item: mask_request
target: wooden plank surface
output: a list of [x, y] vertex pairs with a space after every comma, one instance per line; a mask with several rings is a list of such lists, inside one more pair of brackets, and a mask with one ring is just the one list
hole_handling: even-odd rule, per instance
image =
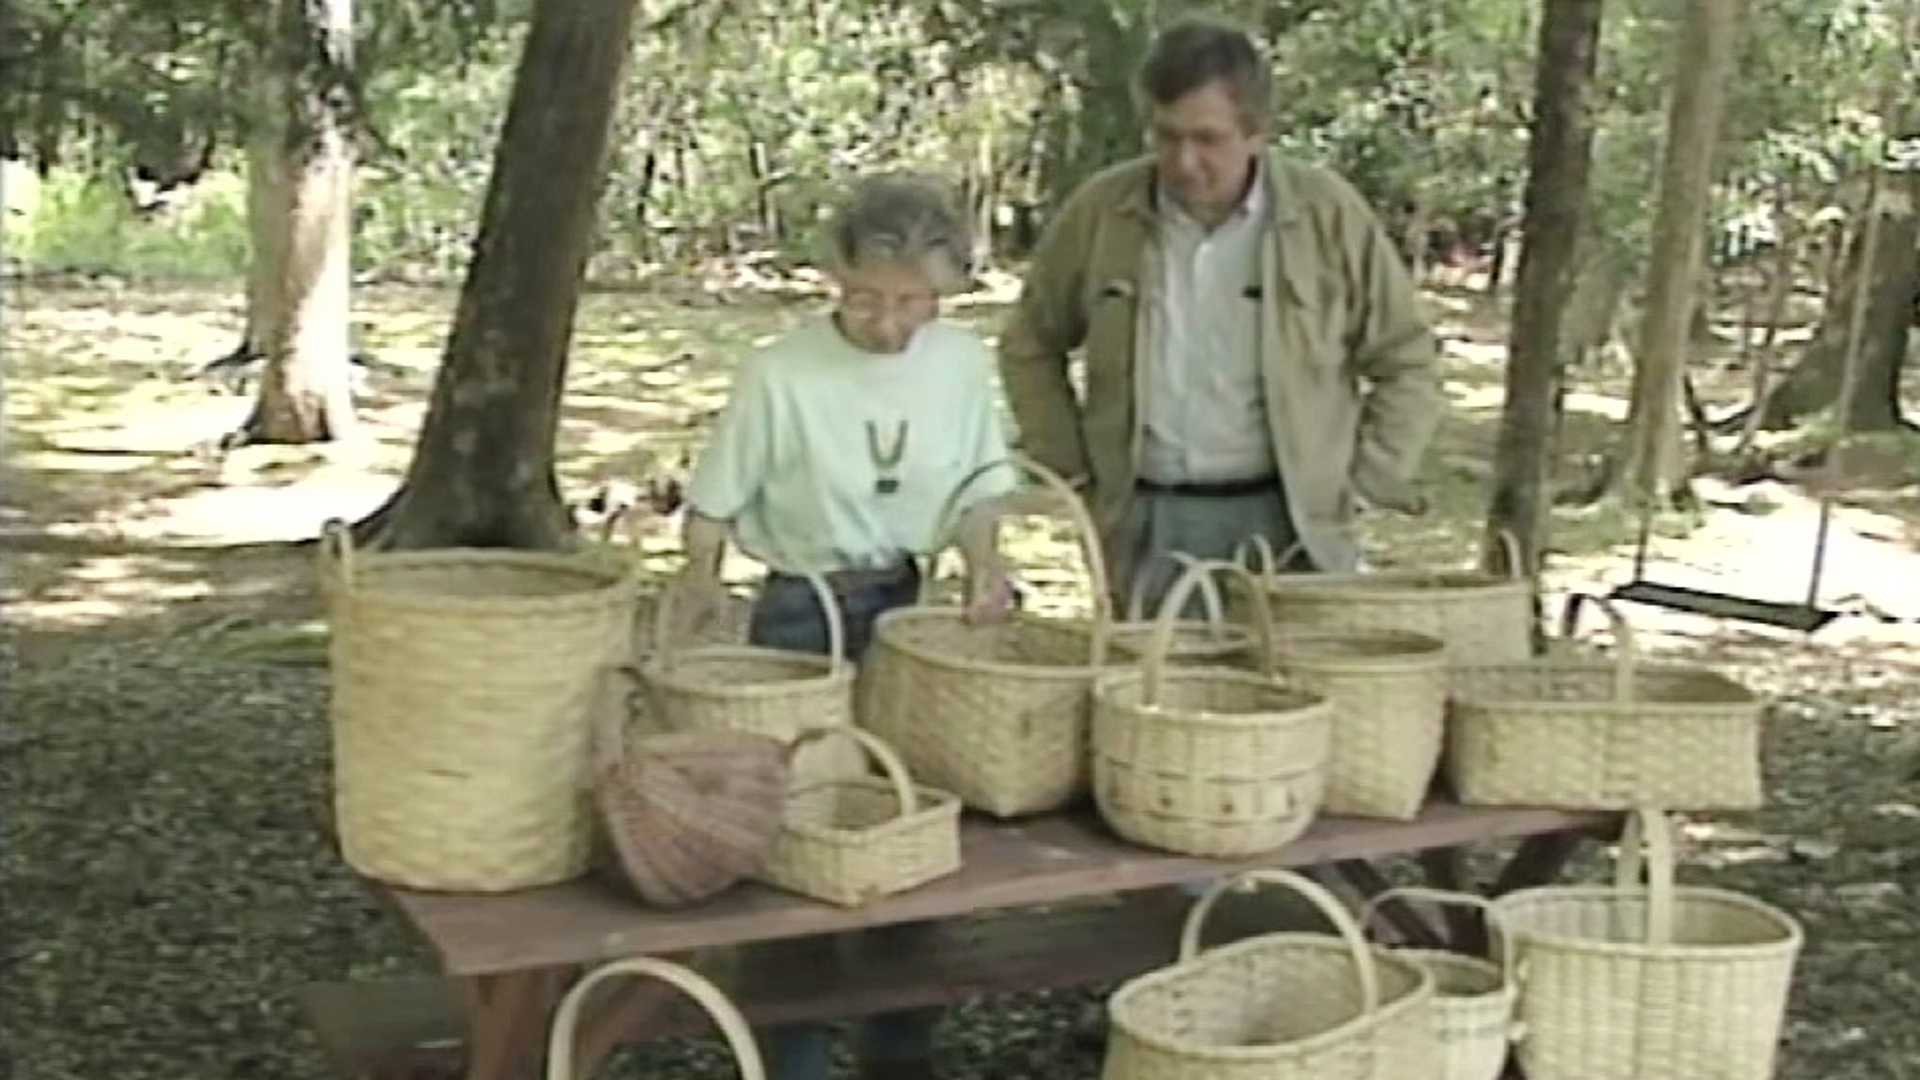
[[[854, 938], [799, 939], [722, 951], [698, 964], [755, 1025], [861, 1017], [894, 1009], [944, 1006], [991, 994], [1084, 986], [1126, 979], [1172, 962], [1177, 938], [1177, 911], [1112, 904], [955, 920], [926, 928]], [[458, 1060], [466, 1025], [449, 982], [428, 976], [355, 983], [322, 983], [303, 989], [301, 1003], [329, 1060], [343, 1076], [359, 1076], [396, 1066]], [[668, 1008], [651, 1014], [623, 1034], [627, 1041], [697, 1033], [711, 1026], [705, 1014], [677, 997]]]
[[749, 883], [698, 905], [674, 911], [651, 909], [593, 879], [503, 895], [430, 894], [375, 886], [437, 953], [447, 974], [476, 975], [814, 935], [896, 923], [948, 919], [983, 910], [1052, 904], [1087, 897], [1192, 881], [1255, 866], [1301, 866], [1387, 856], [1546, 833], [1597, 828], [1617, 820], [1617, 815], [1545, 809], [1471, 809], [1437, 802], [1411, 823], [1324, 817], [1306, 835], [1279, 851], [1255, 859], [1219, 861], [1172, 855], [1138, 847], [1115, 838], [1089, 810], [1006, 824], [967, 817], [963, 822], [963, 868], [959, 874], [863, 908], [845, 909]]

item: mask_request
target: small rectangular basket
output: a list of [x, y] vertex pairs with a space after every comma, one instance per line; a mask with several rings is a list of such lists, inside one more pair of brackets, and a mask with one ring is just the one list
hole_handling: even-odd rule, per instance
[[886, 744], [867, 731], [836, 725], [805, 730], [792, 744], [796, 750], [805, 743], [836, 736], [856, 741], [879, 767], [883, 775], [831, 780], [798, 785], [790, 792], [771, 857], [758, 876], [767, 883], [826, 902], [853, 908], [927, 883], [960, 870], [959, 799], [950, 793], [914, 784], [904, 764]]
[[1771, 1080], [1803, 930], [1787, 912], [1737, 893], [1701, 886], [1676, 886], [1671, 831], [1665, 814], [1643, 809], [1630, 818], [1621, 839], [1614, 885], [1545, 886], [1515, 891], [1494, 901], [1494, 910], [1516, 953], [1520, 1031], [1515, 1056], [1527, 1080]]
[[1759, 748], [1764, 699], [1728, 677], [1702, 667], [1639, 662], [1630, 625], [1604, 598], [1577, 595], [1570, 599], [1563, 625], [1570, 632], [1582, 601], [1593, 600], [1611, 619], [1616, 643], [1613, 661], [1562, 656], [1459, 668], [1453, 674], [1446, 768], [1459, 801], [1471, 805], [1538, 805], [1577, 809], [1624, 810], [1647, 805], [1686, 810], [1755, 809], [1764, 801]]

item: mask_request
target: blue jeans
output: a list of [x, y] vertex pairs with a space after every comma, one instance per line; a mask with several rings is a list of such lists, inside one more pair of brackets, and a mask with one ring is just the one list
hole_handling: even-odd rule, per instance
[[[828, 625], [813, 588], [804, 578], [771, 574], [750, 615], [748, 635], [750, 644], [824, 655], [830, 648]], [[874, 581], [836, 592], [845, 633], [844, 656], [856, 663], [864, 656], [872, 640], [874, 622], [887, 611], [916, 602], [920, 585], [919, 574], [909, 564], [896, 579]], [[771, 1080], [826, 1080], [830, 1072], [831, 1028], [821, 1024], [793, 1024], [769, 1029], [762, 1037]], [[866, 1060], [899, 1061], [922, 1060], [930, 1056], [937, 1009], [878, 1014], [862, 1022], [859, 1052]], [[888, 937], [907, 937], [920, 927], [910, 924], [873, 931]]]

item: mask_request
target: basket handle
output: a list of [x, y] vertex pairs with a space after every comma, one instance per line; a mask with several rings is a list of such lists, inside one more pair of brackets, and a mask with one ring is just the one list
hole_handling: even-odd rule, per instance
[[1233, 562], [1244, 566], [1251, 561], [1254, 565], [1248, 568], [1256, 573], [1263, 584], [1271, 584], [1281, 575], [1281, 568], [1304, 550], [1303, 542], [1296, 540], [1276, 557], [1272, 544], [1264, 534], [1255, 533], [1247, 536], [1235, 546], [1231, 558]]
[[1487, 898], [1474, 893], [1414, 886], [1406, 886], [1386, 889], [1367, 900], [1361, 907], [1358, 920], [1364, 931], [1382, 903], [1393, 898], [1420, 900], [1435, 904], [1474, 907], [1480, 911], [1490, 932], [1491, 943], [1497, 950], [1497, 959], [1502, 971], [1503, 983], [1511, 984], [1515, 978], [1514, 953], [1495, 904]]
[[[836, 597], [823, 575], [810, 571], [795, 573], [809, 583], [827, 622], [829, 650], [827, 655], [830, 675], [839, 675], [849, 666], [844, 654], [846, 633], [842, 614]], [[675, 651], [670, 634], [673, 588], [662, 589], [655, 605], [654, 628], [655, 653], [663, 669], [672, 667]]]
[[355, 573], [355, 548], [349, 524], [340, 518], [330, 518], [323, 523], [318, 540], [318, 562], [323, 583], [330, 581], [351, 586]]
[[1199, 952], [1199, 941], [1207, 917], [1222, 896], [1231, 891], [1250, 891], [1254, 886], [1273, 885], [1286, 888], [1306, 898], [1332, 923], [1347, 947], [1353, 962], [1361, 993], [1361, 1014], [1375, 1013], [1380, 1003], [1379, 979], [1374, 954], [1360, 927], [1341, 902], [1323, 887], [1295, 872], [1277, 869], [1247, 871], [1215, 882], [1190, 910], [1181, 933], [1178, 956], [1181, 962], [1192, 960]]
[[[1141, 705], [1150, 708], [1158, 704], [1165, 665], [1172, 648], [1177, 613], [1183, 608], [1190, 594], [1204, 582], [1210, 582], [1214, 570], [1241, 575], [1247, 587], [1257, 590], [1250, 571], [1234, 562], [1192, 560], [1168, 592], [1154, 621], [1148, 643], [1140, 657], [1143, 673]], [[1265, 603], [1253, 603], [1253, 607], [1260, 636], [1260, 673], [1269, 678], [1275, 677], [1275, 637], [1271, 611]]]
[[1580, 614], [1585, 604], [1590, 602], [1602, 611], [1608, 620], [1615, 639], [1613, 696], [1615, 701], [1624, 702], [1633, 700], [1638, 652], [1632, 627], [1618, 607], [1608, 598], [1593, 594], [1576, 592], [1569, 595], [1563, 609], [1560, 631], [1562, 640], [1571, 641], [1577, 629]]
[[802, 730], [789, 745], [790, 751], [795, 752], [804, 744], [838, 736], [852, 739], [878, 767], [885, 780], [891, 785], [901, 817], [910, 816], [919, 810], [919, 797], [906, 765], [888, 745], [869, 732], [848, 724], [813, 725]]
[[1647, 894], [1646, 921], [1642, 931], [1644, 941], [1650, 945], [1665, 945], [1672, 940], [1675, 899], [1675, 856], [1670, 822], [1665, 813], [1655, 808], [1638, 808], [1630, 815], [1621, 834], [1615, 872], [1615, 889], [1639, 891], [1644, 873]]
[[[1217, 583], [1210, 575], [1202, 584], [1202, 602], [1206, 609], [1206, 621], [1216, 629], [1223, 628], [1225, 620], [1225, 605]], [[1144, 613], [1145, 587], [1147, 576], [1136, 572], [1122, 621], [1131, 624], [1149, 621]], [[1189, 567], [1197, 558], [1183, 551], [1161, 551], [1156, 553], [1156, 557], [1169, 559], [1182, 568]]]
[[706, 978], [684, 966], [649, 957], [632, 957], [605, 963], [579, 978], [561, 999], [555, 1011], [549, 1034], [545, 1074], [546, 1080], [573, 1080], [576, 1031], [580, 1014], [589, 991], [602, 982], [619, 976], [637, 976], [664, 981], [694, 1000], [710, 1016], [728, 1044], [742, 1080], [766, 1080], [766, 1073], [758, 1048], [746, 1020], [728, 998]]
[[[1109, 577], [1096, 526], [1077, 492], [1060, 476], [1026, 455], [1014, 455], [979, 466], [966, 475], [949, 494], [936, 518], [938, 525], [934, 550], [926, 554], [932, 563], [958, 524], [957, 508], [964, 493], [981, 478], [997, 468], [1011, 467], [1050, 489], [1058, 496], [1079, 540], [1092, 594], [1094, 609], [1091, 664], [1096, 667], [1104, 664], [1114, 614], [1108, 585]], [[933, 582], [932, 566], [922, 580], [920, 603], [926, 603]]]

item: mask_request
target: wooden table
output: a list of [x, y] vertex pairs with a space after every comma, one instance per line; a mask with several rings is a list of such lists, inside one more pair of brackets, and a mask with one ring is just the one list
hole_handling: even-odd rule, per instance
[[[467, 1080], [518, 1080], [538, 1064], [554, 1000], [584, 967], [619, 957], [654, 954], [688, 961], [695, 952], [756, 1024], [857, 1015], [894, 1008], [946, 1004], [972, 994], [1098, 984], [1147, 971], [1171, 959], [1174, 928], [1124, 904], [1097, 904], [1105, 896], [1205, 879], [1254, 867], [1326, 867], [1367, 896], [1386, 884], [1373, 861], [1396, 855], [1417, 855], [1430, 885], [1495, 894], [1553, 880], [1582, 839], [1617, 830], [1618, 815], [1541, 809], [1469, 809], [1438, 801], [1411, 823], [1325, 817], [1295, 843], [1262, 858], [1214, 861], [1145, 850], [1113, 837], [1088, 810], [1005, 824], [971, 817], [964, 820], [962, 872], [861, 909], [843, 909], [766, 887], [745, 884], [701, 905], [674, 911], [651, 910], [594, 878], [506, 895], [427, 894], [368, 883], [431, 947], [446, 978], [439, 1006], [418, 1004], [430, 986], [417, 979], [379, 991], [338, 983], [309, 992], [309, 1010], [337, 1063], [357, 1076], [413, 1074], [421, 1055], [395, 1043], [411, 1041], [463, 1059]], [[592, 1004], [581, 1032], [581, 1067], [588, 1070], [612, 1047], [635, 1036], [699, 1030], [704, 1021], [656, 986], [612, 990]], [[1494, 882], [1467, 881], [1462, 853], [1476, 844], [1520, 840]], [[1403, 935], [1459, 938], [1466, 922], [1438, 928], [1403, 909], [1389, 909]], [[342, 1032], [370, 1013], [412, 1030], [412, 1035]], [[931, 925], [884, 934], [848, 935], [903, 924]], [[1021, 915], [982, 919], [980, 913], [1022, 909]]]

